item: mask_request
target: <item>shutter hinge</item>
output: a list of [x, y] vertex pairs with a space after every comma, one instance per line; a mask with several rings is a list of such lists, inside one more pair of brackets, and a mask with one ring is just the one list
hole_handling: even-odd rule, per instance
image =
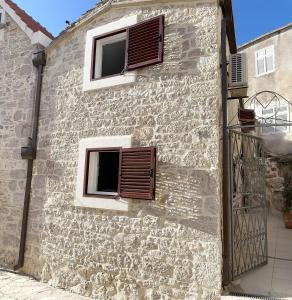
[[162, 42], [163, 41], [163, 37], [161, 33], [159, 36], [159, 42]]
[[150, 169], [149, 171], [149, 175], [152, 179], [154, 175], [154, 169]]

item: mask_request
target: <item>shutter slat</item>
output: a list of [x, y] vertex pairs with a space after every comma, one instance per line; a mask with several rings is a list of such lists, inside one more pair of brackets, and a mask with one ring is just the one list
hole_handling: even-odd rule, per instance
[[156, 148], [152, 147], [147, 148], [140, 148], [122, 149], [120, 157], [120, 165], [119, 188], [119, 192], [122, 197], [126, 197], [135, 199], [148, 200], [153, 200], [155, 197], [155, 178], [156, 156]]
[[154, 52], [145, 52], [141, 51], [140, 55], [135, 56], [131, 57], [132, 58], [128, 61], [131, 62], [139, 62], [141, 59], [141, 57], [146, 60], [146, 59], [149, 60], [147, 59], [152, 59], [153, 55]]
[[127, 42], [127, 47], [126, 64], [127, 70], [132, 70], [151, 65], [163, 62], [163, 56], [164, 34], [164, 16], [160, 16], [155, 18], [142, 22], [128, 28], [127, 31], [128, 35]]

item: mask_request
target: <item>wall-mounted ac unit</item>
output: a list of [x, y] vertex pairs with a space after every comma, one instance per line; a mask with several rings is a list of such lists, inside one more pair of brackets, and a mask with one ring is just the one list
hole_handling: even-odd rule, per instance
[[245, 53], [239, 53], [235, 54], [232, 54], [230, 58], [229, 69], [229, 89], [231, 93], [231, 97], [238, 98], [242, 98], [247, 96], [248, 79], [247, 66], [247, 57]]

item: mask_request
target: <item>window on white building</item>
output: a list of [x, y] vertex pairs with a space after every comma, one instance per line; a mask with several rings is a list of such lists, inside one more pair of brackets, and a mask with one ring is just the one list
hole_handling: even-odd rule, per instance
[[[262, 109], [262, 123], [270, 125], [270, 126], [262, 128], [262, 133], [264, 134], [283, 133], [288, 132], [288, 126], [286, 125], [282, 126], [278, 126], [282, 124], [287, 124], [290, 120], [289, 112], [289, 108], [288, 105], [280, 105], [282, 106], [278, 106], [266, 108]], [[277, 126], [273, 126], [273, 124], [279, 125]]]
[[275, 63], [274, 46], [269, 46], [271, 47], [264, 48], [260, 50], [255, 53], [256, 63], [256, 75], [259, 76], [267, 74], [274, 72], [275, 68]]

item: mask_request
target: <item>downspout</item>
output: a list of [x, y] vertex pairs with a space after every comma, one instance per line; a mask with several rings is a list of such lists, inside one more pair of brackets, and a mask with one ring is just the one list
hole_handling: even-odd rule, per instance
[[221, 22], [221, 81], [222, 111], [222, 144], [223, 142], [222, 148], [223, 152], [222, 163], [223, 163], [222, 168], [223, 181], [222, 183], [223, 205], [223, 287], [229, 284], [231, 280], [231, 266], [232, 262], [231, 245], [231, 234], [230, 217], [231, 215], [229, 199], [229, 148], [228, 141], [229, 143], [228, 126], [228, 108], [227, 104], [228, 98], [228, 87], [227, 78], [228, 74], [227, 67], [228, 64], [227, 59], [226, 49], [227, 37], [227, 23], [225, 15]]
[[31, 187], [33, 171], [33, 162], [36, 158], [37, 144], [38, 131], [39, 119], [40, 107], [42, 84], [43, 74], [43, 70], [46, 63], [45, 50], [38, 50], [33, 53], [33, 58], [32, 60], [33, 64], [37, 69], [37, 84], [34, 104], [34, 108], [32, 124], [32, 136], [29, 140], [29, 143], [27, 147], [21, 147], [21, 153], [22, 159], [26, 159], [28, 163], [27, 166], [27, 173], [25, 191], [23, 211], [20, 241], [19, 248], [18, 263], [14, 266], [14, 270], [20, 270], [24, 265], [24, 259], [26, 243], [28, 221], [30, 201]]

